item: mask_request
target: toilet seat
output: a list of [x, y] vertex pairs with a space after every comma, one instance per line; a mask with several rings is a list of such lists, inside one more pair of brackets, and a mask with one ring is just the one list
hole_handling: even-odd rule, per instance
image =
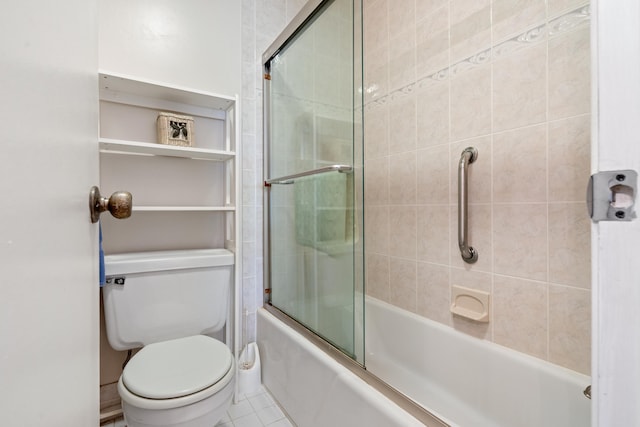
[[193, 395], [206, 390], [225, 379], [234, 365], [232, 355], [228, 347], [221, 342], [207, 336], [197, 335], [147, 345], [130, 360], [123, 372], [121, 379], [121, 383], [130, 393], [143, 399], [163, 400], [168, 399], [177, 399]]

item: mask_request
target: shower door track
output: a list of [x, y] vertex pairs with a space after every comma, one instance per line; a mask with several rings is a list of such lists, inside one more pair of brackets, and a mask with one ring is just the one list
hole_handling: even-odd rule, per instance
[[412, 400], [370, 372], [366, 368], [320, 337], [315, 333], [282, 311], [270, 304], [265, 304], [264, 307], [268, 312], [308, 340], [337, 362], [339, 363], [405, 411], [428, 427], [452, 427], [438, 418], [422, 406]]

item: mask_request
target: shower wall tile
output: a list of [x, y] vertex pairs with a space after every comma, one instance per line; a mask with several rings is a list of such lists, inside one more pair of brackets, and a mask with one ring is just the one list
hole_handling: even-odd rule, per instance
[[533, 126], [500, 133], [494, 135], [493, 152], [493, 200], [498, 203], [505, 202], [547, 202], [547, 127], [545, 123]]
[[417, 51], [416, 66], [417, 76], [420, 77], [436, 72], [447, 67], [449, 63], [449, 7], [445, 6], [433, 11], [432, 11], [416, 24], [416, 47]]
[[491, 272], [493, 269], [492, 262], [493, 258], [491, 257], [493, 245], [492, 232], [493, 227], [492, 220], [493, 216], [492, 211], [492, 206], [488, 204], [470, 204], [468, 218], [468, 244], [476, 250], [478, 254], [478, 260], [473, 264], [466, 263], [461, 257], [458, 242], [457, 204], [450, 207], [450, 217], [453, 224], [450, 228], [450, 242], [451, 258], [450, 265], [457, 268], [475, 271]]
[[[415, 152], [409, 152], [389, 156], [389, 201], [391, 205], [415, 205], [416, 201], [416, 161]], [[381, 181], [380, 185], [386, 184]]]
[[448, 205], [430, 205], [417, 207], [417, 259], [421, 261], [446, 265], [449, 263], [450, 250], [450, 244], [449, 240], [450, 232], [450, 209]]
[[388, 142], [389, 149], [391, 153], [399, 153], [416, 150], [416, 98], [414, 94], [409, 94], [392, 100], [389, 104], [389, 118], [388, 127], [389, 131]]
[[388, 36], [389, 32], [388, 28], [387, 11], [387, 4], [389, 0], [377, 0], [373, 1], [367, 1], [364, 5], [363, 13], [366, 24], [365, 24], [363, 29], [364, 35], [364, 44], [365, 52], [370, 52], [374, 48], [384, 44], [388, 44]]
[[510, 38], [519, 34], [525, 29], [531, 28], [544, 21], [546, 14], [546, 0], [522, 0], [518, 1], [508, 0], [493, 0], [492, 5], [492, 23], [493, 39], [494, 43]]
[[549, 201], [585, 201], [586, 195], [586, 184], [590, 176], [591, 126], [591, 116], [588, 114], [551, 122], [548, 123], [549, 147]]
[[590, 1], [580, 0], [548, 0], [548, 15], [551, 19], [564, 12], [574, 10], [581, 6], [588, 5]]
[[538, 43], [512, 53], [496, 61], [493, 65], [493, 128], [496, 132], [546, 121], [547, 91], [547, 47], [545, 43]]
[[455, 141], [491, 133], [491, 65], [485, 64], [476, 67], [452, 77], [450, 95], [450, 115], [451, 131], [450, 138]]
[[255, 170], [256, 166], [256, 152], [257, 148], [256, 143], [256, 139], [255, 135], [243, 133], [242, 138], [242, 169], [249, 170]]
[[494, 279], [492, 305], [494, 342], [542, 359], [547, 359], [547, 309], [548, 285], [544, 282], [537, 282], [496, 275]]
[[416, 41], [415, 26], [414, 26], [395, 35], [389, 39], [389, 89], [393, 90], [401, 88], [415, 81], [416, 75]]
[[365, 209], [365, 222], [366, 226], [364, 232], [365, 232], [366, 248], [368, 253], [375, 253], [385, 255], [389, 255], [389, 247], [390, 215], [388, 206], [367, 206]]
[[493, 256], [495, 273], [533, 280], [546, 281], [548, 256], [547, 249], [547, 205], [540, 203], [534, 204], [495, 204], [493, 213], [495, 226], [493, 232], [494, 251]]
[[549, 295], [549, 361], [588, 375], [590, 373], [591, 335], [591, 295], [590, 291], [561, 286], [551, 285]]
[[257, 225], [256, 211], [255, 207], [249, 207], [248, 205], [247, 209], [243, 209], [242, 214], [242, 237], [243, 241], [253, 241], [256, 239], [257, 231], [256, 229]]
[[[580, 254], [590, 253], [589, 222], [583, 212], [584, 186], [589, 174], [589, 63], [588, 27], [583, 11], [559, 17], [587, 3], [574, 0], [549, 0], [547, 10], [543, 0], [508, 1], [504, 0], [415, 0], [415, 63], [398, 60], [414, 42], [408, 37], [401, 46], [389, 45], [389, 34], [396, 38], [408, 28], [397, 28], [398, 17], [377, 18], [378, 44], [368, 46], [364, 75], [369, 76], [365, 122], [370, 121], [372, 138], [365, 138], [367, 156], [383, 158], [388, 155], [388, 174], [380, 173], [381, 162], [366, 165], [365, 204], [380, 203], [379, 187], [388, 187], [389, 200], [375, 208], [389, 207], [382, 219], [369, 219], [366, 225], [388, 231], [379, 223], [389, 224], [388, 254], [397, 260], [392, 277], [413, 276], [413, 244], [416, 248], [416, 312], [465, 333], [588, 373], [588, 345], [567, 339], [573, 334], [589, 336], [563, 320], [573, 308], [561, 299], [571, 299], [588, 326], [589, 312], [582, 301], [590, 285], [589, 259], [576, 255], [575, 246], [585, 248]], [[479, 148], [479, 160], [469, 167], [470, 185], [469, 198], [470, 242], [480, 254], [477, 264], [466, 264], [460, 259], [457, 241], [457, 168], [461, 151], [468, 146]], [[491, 291], [495, 309], [490, 324], [478, 324], [449, 313], [450, 289], [455, 284]], [[390, 135], [416, 133], [415, 147], [391, 141], [388, 153], [379, 143], [384, 126], [394, 127]], [[443, 209], [440, 204], [443, 171], [449, 175], [449, 206]], [[365, 252], [382, 251], [379, 236], [366, 239]], [[385, 9], [373, 5], [392, 6], [390, 2], [367, 1], [368, 14], [378, 14]], [[384, 111], [393, 101], [395, 117], [386, 124]], [[414, 93], [417, 101], [406, 109], [398, 105]], [[449, 143], [448, 167], [438, 163]], [[381, 82], [388, 73], [394, 83], [388, 87]], [[400, 294], [393, 298], [395, 303], [411, 310], [401, 301]], [[416, 241], [408, 238], [415, 223]], [[548, 291], [563, 290], [562, 298]], [[406, 81], [415, 66], [415, 79]], [[404, 76], [399, 64], [409, 65]], [[370, 24], [365, 12], [365, 29]]]
[[390, 289], [389, 302], [396, 306], [415, 313], [417, 309], [417, 283], [416, 279], [417, 269], [417, 262], [408, 260], [390, 257]]
[[389, 118], [387, 105], [374, 109], [367, 113], [367, 119], [365, 122], [365, 139], [368, 141], [364, 148], [365, 152], [365, 159], [370, 160], [390, 155], [389, 154]]
[[255, 277], [248, 277], [243, 279], [242, 300], [242, 308], [243, 312], [256, 312], [256, 292]]
[[257, 1], [255, 4], [256, 12], [256, 32], [264, 36], [273, 40], [286, 25], [287, 21], [286, 16], [286, 0], [271, 0], [268, 2]]
[[367, 205], [371, 205], [376, 206], [389, 204], [389, 187], [390, 176], [389, 157], [382, 157], [365, 161], [365, 187], [366, 201]]
[[477, 151], [477, 160], [468, 166], [468, 199], [469, 203], [490, 203], [492, 200], [492, 145], [490, 136], [485, 136], [451, 144], [450, 177], [451, 203], [457, 203], [458, 191], [458, 172], [459, 164], [462, 152], [468, 147], [474, 147]]
[[390, 270], [389, 257], [387, 256], [369, 253], [365, 255], [365, 264], [367, 281], [366, 286], [366, 293], [371, 296], [386, 302], [390, 302]]
[[451, 50], [451, 60], [454, 62], [458, 60], [466, 58], [482, 50], [491, 44], [491, 7], [490, 0], [457, 0], [450, 2], [450, 28]]
[[391, 208], [390, 213], [390, 229], [389, 252], [391, 256], [413, 260], [417, 260], [417, 208], [413, 206], [404, 207], [399, 207]]
[[417, 262], [417, 313], [422, 316], [447, 325], [451, 325], [451, 321], [452, 315], [449, 310], [450, 302], [450, 289], [449, 282], [450, 270], [448, 266], [421, 262]]
[[387, 17], [389, 29], [389, 35], [392, 39], [397, 36], [402, 32], [407, 31], [412, 31], [415, 27], [415, 1], [405, 1], [400, 5], [395, 2], [397, 1], [388, 2], [388, 13]]
[[388, 45], [386, 42], [385, 44], [372, 48], [370, 52], [366, 51], [364, 60], [367, 65], [364, 72], [365, 103], [374, 99], [387, 94], [389, 92], [388, 85], [389, 56]]
[[549, 116], [551, 120], [590, 112], [590, 31], [588, 26], [549, 39]]
[[415, 0], [416, 21], [419, 21], [435, 12], [435, 11], [444, 7], [449, 8], [449, 0]]
[[449, 204], [449, 145], [440, 145], [416, 151], [417, 161], [417, 202], [420, 204]]
[[550, 203], [549, 208], [549, 280], [554, 283], [574, 286], [585, 289], [591, 289], [591, 259], [590, 244], [590, 221], [584, 203]]
[[243, 244], [243, 250], [242, 254], [243, 258], [243, 276], [246, 278], [256, 276], [255, 266], [256, 250], [256, 245], [254, 242], [244, 241]]
[[448, 143], [449, 139], [449, 81], [431, 85], [421, 90], [417, 91], [416, 96], [417, 105], [416, 109], [417, 113], [417, 148], [424, 148], [430, 146]]
[[286, 15], [285, 17], [287, 22], [290, 22], [299, 12], [302, 8], [307, 2], [307, 0], [286, 0]]

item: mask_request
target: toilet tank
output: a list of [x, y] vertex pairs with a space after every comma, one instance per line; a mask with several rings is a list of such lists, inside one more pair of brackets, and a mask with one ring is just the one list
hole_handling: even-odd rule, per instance
[[232, 285], [234, 254], [224, 249], [206, 249], [131, 253], [105, 256], [105, 269], [107, 281], [103, 289], [105, 320], [107, 335], [110, 344], [116, 351], [136, 348], [156, 342], [200, 334], [212, 334], [222, 329], [226, 323], [229, 306], [229, 294]]

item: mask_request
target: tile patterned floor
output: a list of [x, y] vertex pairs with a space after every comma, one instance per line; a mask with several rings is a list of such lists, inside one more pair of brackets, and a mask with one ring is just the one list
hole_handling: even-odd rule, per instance
[[224, 418], [214, 427], [295, 427], [295, 425], [287, 418], [268, 391], [261, 386], [255, 393], [242, 396], [239, 402], [231, 406], [227, 412], [227, 417]]
[[[295, 424], [288, 419], [277, 404], [273, 397], [261, 386], [255, 393], [243, 395], [238, 403], [233, 405], [228, 409], [227, 415], [214, 427], [295, 427]], [[118, 420], [104, 425], [101, 427], [127, 427], [123, 420]]]

